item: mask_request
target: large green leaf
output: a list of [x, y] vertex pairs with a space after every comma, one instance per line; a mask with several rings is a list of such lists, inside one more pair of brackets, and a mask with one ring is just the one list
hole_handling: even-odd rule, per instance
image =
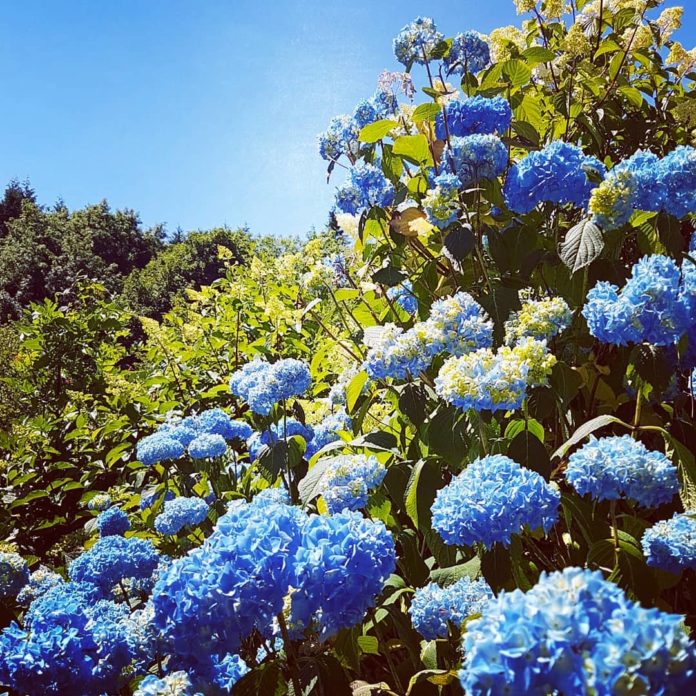
[[383, 119], [367, 125], [362, 128], [359, 134], [359, 140], [368, 143], [373, 143], [378, 141], [388, 135], [390, 131], [394, 129], [399, 124], [395, 121], [387, 119]]
[[393, 147], [393, 153], [417, 165], [428, 166], [432, 166], [433, 162], [427, 139], [424, 135], [419, 134], [417, 135], [406, 135], [398, 137], [394, 142]]
[[600, 229], [591, 219], [587, 218], [576, 225], [568, 231], [560, 249], [560, 256], [563, 262], [573, 273], [592, 263], [600, 254], [604, 246], [604, 241]]

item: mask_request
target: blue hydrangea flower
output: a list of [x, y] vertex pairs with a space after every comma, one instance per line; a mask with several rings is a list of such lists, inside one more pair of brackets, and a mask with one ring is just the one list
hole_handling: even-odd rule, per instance
[[194, 459], [201, 459], [218, 457], [224, 455], [227, 450], [227, 444], [224, 437], [218, 434], [201, 434], [194, 439], [188, 446], [188, 453]]
[[64, 582], [64, 579], [57, 573], [44, 566], [40, 566], [36, 570], [32, 572], [27, 583], [21, 589], [17, 595], [17, 602], [22, 605], [28, 605], [51, 588]]
[[502, 141], [496, 135], [471, 135], [462, 137], [451, 137], [442, 154], [442, 163], [445, 168], [458, 176], [463, 187], [467, 187], [483, 179], [494, 179], [502, 174], [507, 167], [508, 157], [507, 149]]
[[296, 634], [307, 628], [315, 629], [321, 641], [330, 638], [343, 628], [349, 628], [361, 622], [383, 588], [385, 582], [397, 565], [393, 537], [381, 521], [364, 519], [360, 513], [346, 511], [333, 516], [311, 515], [302, 528], [302, 542], [295, 559], [296, 580], [293, 585], [296, 589], [291, 595], [290, 627]]
[[96, 519], [96, 525], [101, 537], [113, 536], [114, 535], [122, 536], [130, 527], [130, 522], [126, 513], [118, 507], [111, 507], [99, 515]]
[[136, 451], [137, 459], [144, 464], [149, 466], [162, 461], [179, 459], [184, 453], [184, 447], [180, 441], [163, 433], [155, 433], [139, 440], [137, 444]]
[[249, 668], [243, 660], [237, 655], [228, 653], [221, 659], [214, 660], [214, 669], [212, 681], [218, 687], [225, 693], [231, 693], [233, 687], [239, 679], [249, 672]]
[[462, 355], [481, 348], [490, 348], [493, 344], [493, 323], [482, 308], [469, 293], [459, 292], [452, 296], [437, 300], [432, 304], [429, 316], [428, 323], [439, 336], [440, 348], [453, 355]]
[[513, 534], [520, 534], [526, 526], [532, 531], [541, 528], [547, 533], [557, 520], [560, 497], [559, 491], [550, 485], [537, 473], [525, 468], [503, 455], [491, 455], [474, 461], [444, 488], [438, 491], [432, 507], [432, 526], [447, 544], [470, 546], [481, 542], [487, 549], [498, 543], [508, 546]]
[[99, 511], [103, 511], [110, 507], [111, 503], [111, 498], [108, 494], [104, 493], [98, 493], [89, 499], [88, 506], [88, 510]]
[[685, 568], [696, 570], [696, 518], [693, 512], [677, 513], [670, 519], [658, 522], [645, 532], [642, 539], [643, 552], [649, 565], [674, 573], [678, 573]]
[[97, 600], [90, 588], [81, 583], [63, 583], [53, 587], [32, 603], [24, 618], [22, 629], [14, 622], [0, 633], [0, 683], [10, 686], [15, 692], [32, 696], [75, 694], [94, 696], [109, 692], [117, 692], [129, 679], [121, 676], [122, 670], [133, 662], [135, 655], [130, 639], [126, 617], [128, 612], [125, 606]]
[[362, 99], [355, 108], [352, 117], [354, 124], [360, 129], [373, 122], [393, 116], [398, 107], [397, 101], [395, 95], [391, 92], [378, 89], [374, 96], [369, 99]]
[[459, 190], [462, 185], [458, 175], [445, 172], [435, 176], [433, 168], [429, 174], [429, 184], [433, 187], [426, 192], [422, 202], [422, 207], [427, 216], [429, 222], [440, 229], [444, 229], [459, 218], [461, 211], [461, 203], [459, 199]]
[[393, 39], [393, 48], [396, 59], [408, 68], [414, 63], [423, 64], [431, 59], [434, 50], [444, 37], [437, 29], [432, 19], [424, 17], [417, 17], [414, 21], [404, 26], [397, 36]]
[[0, 552], [0, 599], [16, 597], [20, 591], [29, 581], [29, 572], [27, 563], [19, 554], [12, 552]]
[[379, 168], [371, 164], [360, 162], [351, 169], [349, 179], [337, 189], [336, 200], [336, 206], [339, 211], [355, 215], [364, 209], [368, 209], [374, 206], [387, 207], [393, 203], [395, 193], [393, 184], [387, 179]]
[[182, 528], [189, 525], [194, 526], [198, 525], [207, 517], [209, 506], [207, 502], [201, 498], [189, 497], [178, 497], [164, 503], [164, 511], [156, 517], [154, 524], [156, 530], [162, 534], [171, 535], [177, 534]]
[[294, 577], [292, 562], [300, 543], [300, 526], [305, 517], [300, 508], [270, 503], [265, 505], [232, 504], [227, 513], [218, 519], [215, 529], [202, 546], [177, 559], [162, 573], [153, 590], [154, 622], [177, 663], [196, 665], [210, 655], [238, 651], [241, 642], [256, 628], [267, 635], [273, 619], [282, 609], [285, 596]]
[[437, 638], [446, 638], [449, 634], [449, 623], [459, 627], [467, 617], [481, 613], [484, 605], [493, 598], [493, 592], [483, 577], [475, 581], [466, 576], [451, 585], [444, 588], [433, 582], [423, 587], [416, 589], [409, 610], [414, 628], [427, 640], [433, 640]]
[[184, 418], [177, 416], [168, 415], [166, 422], [159, 426], [155, 434], [164, 436], [178, 441], [185, 447], [201, 433], [199, 419], [195, 416], [188, 416]]
[[[444, 112], [437, 115], [435, 122], [436, 137], [441, 140], [448, 138], [478, 134], [503, 134], [510, 126], [512, 118], [512, 112], [509, 102], [501, 96], [490, 98], [475, 96], [462, 101], [458, 100], [450, 100], [444, 107]], [[445, 118], [447, 127], [445, 129]]]
[[220, 408], [215, 408], [204, 411], [198, 415], [199, 428], [205, 433], [210, 434], [216, 434], [221, 436], [228, 440], [236, 438], [243, 440], [250, 436], [253, 431], [250, 425], [244, 421], [234, 420]]
[[416, 297], [413, 293], [413, 287], [411, 281], [407, 280], [398, 285], [390, 288], [387, 291], [387, 295], [389, 299], [401, 306], [408, 314], [415, 314], [418, 309], [418, 301]]
[[318, 147], [320, 156], [327, 161], [335, 161], [345, 154], [353, 156], [357, 154], [359, 147], [358, 137], [359, 133], [359, 129], [357, 125], [351, 117], [347, 115], [343, 115], [332, 118], [326, 131], [318, 136]]
[[126, 580], [146, 580], [151, 577], [161, 559], [151, 541], [135, 537], [126, 538], [119, 536], [102, 537], [89, 549], [76, 558], [69, 566], [69, 578], [75, 582], [92, 586], [106, 597], [119, 582]]
[[350, 432], [352, 429], [352, 421], [344, 409], [340, 409], [335, 413], [328, 416], [318, 425], [314, 429], [314, 436], [311, 440], [307, 442], [307, 448], [305, 454], [306, 459], [310, 458], [324, 447], [332, 442], [340, 440], [338, 433], [340, 431], [346, 431]]
[[597, 439], [590, 435], [590, 441], [569, 457], [565, 477], [580, 495], [589, 495], [598, 501], [628, 498], [645, 507], [656, 507], [670, 501], [679, 489], [677, 469], [662, 452], [648, 450], [642, 443], [627, 435]]
[[585, 156], [579, 147], [562, 141], [553, 141], [550, 145], [539, 151], [533, 151], [509, 169], [505, 184], [504, 192], [507, 205], [513, 211], [519, 213], [528, 213], [542, 202], [561, 204], [570, 204], [582, 208], [586, 207], [592, 190], [596, 185], [593, 180], [603, 178], [605, 174], [605, 166], [594, 157]]
[[469, 73], [477, 73], [486, 68], [490, 63], [490, 47], [481, 34], [474, 31], [467, 31], [456, 35], [453, 39], [451, 47], [443, 61], [448, 74], [456, 73], [460, 74]]
[[276, 403], [286, 399], [304, 394], [309, 388], [311, 384], [311, 376], [308, 366], [301, 361], [290, 358], [277, 361], [272, 364], [260, 359], [255, 359], [238, 370], [230, 377], [230, 389], [232, 393], [245, 399], [253, 412], [262, 415], [267, 415]]
[[690, 146], [679, 146], [663, 158], [659, 164], [657, 175], [662, 197], [662, 206], [664, 211], [677, 218], [681, 218], [690, 213], [696, 212], [696, 149]]
[[187, 673], [183, 669], [166, 675], [160, 678], [153, 674], [148, 674], [140, 683], [137, 690], [134, 692], [134, 696], [195, 696], [197, 689], [195, 689]]
[[272, 447], [277, 441], [286, 439], [286, 430], [288, 439], [294, 436], [298, 435], [304, 439], [308, 447], [315, 435], [314, 430], [310, 425], [303, 424], [293, 418], [284, 418], [277, 423], [271, 425], [269, 429], [262, 432], [253, 433], [247, 440], [247, 446], [251, 461], [255, 460], [260, 453], [263, 446]]
[[631, 691], [644, 694], [674, 694], [689, 693], [694, 684], [696, 672], [696, 654], [681, 616], [668, 614], [656, 609], [645, 609], [626, 598], [623, 590], [603, 579], [601, 572], [566, 567], [562, 572], [542, 573], [538, 584], [525, 594], [519, 590], [504, 592], [483, 606], [481, 618], [469, 622], [464, 638], [464, 665], [459, 678], [466, 694], [525, 694], [542, 696], [549, 693], [610, 695]]
[[386, 469], [375, 457], [356, 454], [334, 456], [323, 477], [322, 496], [330, 513], [336, 513], [345, 510], [356, 510], [366, 507], [369, 491], [380, 485], [386, 474]]

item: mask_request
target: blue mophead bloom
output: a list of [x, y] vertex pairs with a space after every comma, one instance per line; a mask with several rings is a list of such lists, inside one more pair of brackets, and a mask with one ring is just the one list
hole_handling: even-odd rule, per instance
[[345, 154], [356, 155], [359, 149], [359, 127], [351, 117], [347, 115], [342, 115], [332, 118], [326, 131], [318, 136], [317, 141], [320, 156], [327, 161], [335, 161]]
[[670, 519], [658, 522], [645, 532], [642, 539], [643, 552], [649, 565], [674, 573], [678, 573], [687, 568], [696, 569], [696, 517], [692, 511], [685, 513], [677, 513]]
[[348, 454], [331, 457], [331, 462], [324, 475], [322, 494], [328, 510], [331, 514], [346, 510], [357, 510], [365, 507], [370, 491], [380, 485], [386, 474], [386, 468], [373, 456], [368, 456], [357, 454]]
[[145, 580], [150, 578], [157, 567], [160, 557], [150, 540], [134, 537], [108, 536], [100, 539], [89, 549], [76, 558], [69, 566], [69, 577], [74, 582], [90, 585], [103, 596], [109, 596], [115, 585], [124, 580]]
[[140, 683], [137, 690], [134, 692], [134, 696], [195, 696], [196, 692], [188, 674], [183, 669], [166, 675], [160, 678], [153, 674], [146, 675]]
[[649, 450], [640, 442], [627, 435], [597, 439], [590, 435], [590, 441], [569, 457], [565, 477], [580, 495], [588, 495], [599, 501], [627, 498], [644, 507], [656, 507], [670, 501], [679, 490], [677, 469], [663, 453]]
[[398, 107], [397, 100], [393, 92], [379, 90], [369, 99], [363, 99], [357, 104], [353, 112], [352, 118], [355, 125], [360, 129], [369, 124], [379, 120], [388, 118], [394, 115]]
[[473, 461], [444, 488], [438, 491], [432, 507], [432, 526], [447, 544], [470, 546], [479, 543], [488, 548], [498, 543], [508, 546], [513, 534], [520, 534], [526, 527], [532, 530], [541, 528], [547, 533], [557, 520], [560, 497], [559, 491], [550, 485], [537, 473], [523, 467], [504, 455], [492, 455]]
[[438, 299], [431, 306], [428, 323], [436, 334], [439, 334], [440, 349], [452, 355], [464, 355], [480, 348], [490, 348], [493, 344], [493, 323], [480, 305], [467, 292], [458, 292], [454, 296]]
[[508, 172], [504, 189], [505, 198], [509, 208], [518, 213], [528, 213], [540, 203], [545, 202], [560, 204], [571, 204], [577, 207], [586, 207], [592, 190], [596, 185], [595, 181], [605, 177], [605, 166], [594, 157], [586, 156], [579, 147], [560, 141], [554, 141], [542, 150], [531, 152], [519, 162], [512, 166]]
[[177, 534], [180, 530], [187, 526], [195, 526], [201, 523], [207, 516], [209, 509], [208, 503], [204, 499], [193, 497], [185, 497], [181, 496], [165, 502], [163, 512], [156, 517], [154, 524], [156, 530], [162, 534], [171, 535]]
[[204, 433], [220, 435], [227, 440], [237, 439], [244, 440], [251, 435], [252, 429], [250, 425], [243, 421], [233, 419], [225, 412], [219, 408], [213, 408], [201, 412], [198, 416], [198, 422], [200, 430]]
[[659, 165], [657, 175], [662, 197], [662, 206], [664, 211], [677, 218], [681, 218], [690, 213], [696, 212], [696, 149], [690, 146], [683, 145], [678, 147], [663, 158]]
[[302, 529], [302, 541], [295, 558], [296, 590], [291, 595], [290, 625], [295, 634], [310, 628], [318, 633], [321, 641], [331, 637], [343, 628], [349, 628], [361, 622], [383, 588], [385, 582], [397, 565], [393, 537], [381, 521], [364, 519], [360, 513], [345, 511], [332, 516], [310, 515]]
[[681, 270], [672, 258], [656, 254], [641, 258], [632, 268], [631, 276], [622, 289], [605, 282], [600, 282], [588, 293], [587, 300], [582, 312], [587, 322], [591, 334], [603, 342], [620, 345], [645, 341], [654, 345], [669, 345], [677, 343], [694, 322], [692, 315], [692, 296], [688, 271], [684, 285]]
[[203, 433], [192, 440], [188, 447], [188, 453], [194, 459], [202, 459], [219, 457], [225, 454], [227, 450], [227, 444], [225, 439], [222, 435], [216, 434], [209, 434]]
[[100, 514], [96, 519], [96, 525], [101, 537], [105, 537], [115, 535], [122, 536], [130, 527], [130, 522], [126, 513], [118, 507], [111, 507]]
[[141, 492], [140, 502], [139, 506], [142, 511], [150, 508], [159, 500], [166, 501], [175, 499], [175, 493], [170, 490], [165, 490], [163, 491], [155, 489], [148, 492]]
[[435, 24], [432, 19], [425, 17], [419, 17], [403, 27], [393, 41], [393, 48], [396, 59], [405, 66], [410, 67], [413, 62], [423, 64], [431, 59], [434, 49], [444, 38], [442, 34], [438, 32]]
[[486, 68], [490, 63], [490, 47], [481, 34], [475, 31], [468, 31], [456, 35], [453, 39], [450, 50], [443, 61], [448, 73], [453, 74], [476, 73]]
[[364, 209], [368, 209], [374, 206], [387, 207], [393, 203], [395, 191], [392, 183], [386, 178], [381, 169], [371, 164], [360, 162], [351, 169], [349, 179], [337, 189], [336, 200], [336, 207], [341, 212], [352, 214], [356, 214]]
[[205, 661], [208, 655], [237, 651], [241, 643], [255, 628], [268, 636], [273, 618], [283, 607], [284, 598], [294, 578], [292, 561], [300, 545], [301, 523], [307, 518], [300, 509], [270, 502], [264, 505], [238, 503], [230, 505], [229, 511], [218, 519], [215, 529], [202, 546], [175, 560], [164, 571], [153, 588], [154, 623], [177, 663], [195, 665]]
[[507, 166], [508, 158], [507, 148], [498, 136], [487, 134], [482, 135], [470, 135], [462, 137], [451, 137], [443, 152], [441, 162], [444, 169], [457, 175], [463, 187], [470, 186], [481, 180], [489, 180], [494, 179], [503, 174]]
[[387, 295], [389, 299], [396, 303], [409, 314], [415, 314], [418, 309], [418, 301], [416, 297], [413, 293], [413, 287], [411, 281], [407, 280], [387, 290]]
[[519, 590], [503, 592], [482, 607], [482, 617], [469, 622], [464, 638], [464, 663], [459, 679], [466, 694], [523, 694], [531, 696], [544, 696], [551, 693], [612, 695], [629, 692], [645, 694], [681, 694], [690, 692], [694, 685], [696, 670], [696, 654], [684, 623], [684, 617], [642, 607], [628, 599], [620, 588], [604, 579], [600, 572], [571, 567], [551, 574], [543, 572], [537, 585], [526, 593]]
[[27, 563], [19, 554], [12, 552], [0, 552], [0, 599], [16, 597], [21, 590], [29, 581], [30, 577]]
[[475, 96], [462, 101], [456, 100], [448, 101], [444, 108], [444, 113], [438, 114], [435, 121], [436, 137], [441, 140], [448, 138], [478, 134], [503, 134], [511, 126], [512, 112], [509, 102], [501, 96], [490, 98]]
[[222, 659], [214, 659], [213, 664], [212, 683], [220, 689], [226, 694], [231, 693], [233, 686], [246, 674], [250, 671], [245, 662], [237, 655], [227, 653]]
[[343, 408], [328, 416], [320, 423], [314, 427], [314, 436], [307, 444], [305, 455], [306, 460], [311, 457], [324, 447], [332, 442], [340, 440], [338, 433], [340, 431], [346, 431], [350, 432], [352, 429], [352, 421]]
[[446, 587], [441, 587], [436, 583], [432, 582], [423, 587], [416, 589], [409, 610], [414, 628], [427, 640], [448, 637], [450, 624], [459, 627], [467, 617], [481, 613], [483, 606], [494, 597], [491, 589], [483, 577], [475, 581], [466, 576]]
[[0, 633], [0, 683], [10, 686], [15, 692], [31, 696], [78, 694], [89, 696], [118, 692], [131, 678], [123, 676], [122, 671], [138, 657], [128, 624], [128, 610], [125, 604], [117, 605], [109, 601], [99, 601], [89, 586], [79, 583], [63, 583], [53, 587], [32, 603], [25, 615], [22, 628], [14, 622]]
[[165, 433], [155, 433], [139, 440], [136, 449], [136, 455], [138, 460], [149, 466], [162, 461], [179, 459], [184, 453], [184, 446], [179, 440], [169, 436]]
[[311, 377], [309, 368], [304, 362], [291, 358], [280, 360], [274, 363], [269, 363], [264, 360], [257, 358], [233, 373], [230, 379], [230, 389], [232, 393], [246, 400], [252, 412], [267, 416], [275, 404], [286, 399], [304, 394], [309, 388], [311, 384]]

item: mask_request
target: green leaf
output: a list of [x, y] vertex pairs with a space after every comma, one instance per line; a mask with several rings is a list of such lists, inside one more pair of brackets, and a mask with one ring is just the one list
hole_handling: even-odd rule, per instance
[[386, 267], [382, 268], [375, 272], [372, 277], [373, 282], [381, 284], [386, 286], [391, 287], [401, 284], [408, 277], [403, 273], [390, 265]]
[[346, 387], [346, 405], [348, 412], [352, 412], [352, 411], [368, 380], [368, 376], [365, 371], [361, 371], [352, 378]]
[[577, 444], [586, 437], [598, 430], [612, 424], [619, 424], [630, 430], [631, 426], [618, 418], [607, 414], [597, 417], [587, 422], [576, 430], [570, 438], [553, 453], [552, 458], [562, 458], [570, 448]]
[[476, 556], [465, 563], [450, 567], [433, 570], [430, 574], [430, 579], [442, 586], [447, 586], [453, 584], [465, 576], [475, 580], [481, 573], [481, 560]]
[[357, 638], [357, 643], [362, 653], [365, 654], [379, 655], [379, 643], [377, 637], [364, 635]]
[[362, 128], [359, 134], [359, 140], [366, 143], [373, 143], [378, 141], [388, 135], [391, 130], [398, 126], [398, 122], [388, 119], [384, 119], [368, 124]]
[[426, 120], [430, 121], [435, 119], [442, 111], [442, 108], [439, 104], [427, 102], [419, 105], [414, 111], [412, 115], [412, 119], [416, 124]]
[[416, 135], [406, 135], [398, 137], [394, 142], [393, 147], [393, 153], [417, 165], [426, 166], [432, 166], [433, 162], [427, 138], [423, 135], [420, 134]]
[[528, 64], [533, 65], [540, 63], [545, 63], [553, 61], [557, 55], [552, 51], [540, 46], [534, 46], [527, 49], [522, 53]]
[[506, 76], [512, 86], [521, 86], [529, 82], [531, 75], [531, 69], [525, 62], [519, 59], [511, 59], [503, 62], [503, 75]]
[[431, 514], [430, 510], [434, 501], [437, 491], [443, 484], [438, 463], [433, 460], [420, 460], [414, 466], [406, 489], [405, 500], [405, 509], [417, 529], [426, 529], [430, 527]]
[[629, 102], [638, 108], [642, 107], [643, 103], [643, 94], [639, 90], [634, 87], [624, 86], [618, 87], [618, 92], [627, 98]]
[[591, 219], [587, 218], [579, 223], [569, 230], [559, 252], [563, 262], [573, 273], [590, 264], [599, 256], [604, 246], [601, 230]]
[[321, 457], [308, 471], [308, 472], [298, 485], [298, 489], [301, 501], [306, 505], [315, 498], [322, 494], [324, 489], [327, 470], [336, 459], [333, 457]]
[[507, 454], [513, 460], [531, 470], [541, 474], [548, 482], [551, 474], [551, 462], [546, 448], [538, 438], [528, 430], [524, 430], [516, 435], [510, 444]]
[[423, 388], [413, 383], [405, 385], [399, 397], [399, 408], [409, 419], [414, 425], [419, 426], [424, 422], [426, 415], [426, 402], [427, 396]]
[[474, 248], [475, 244], [475, 238], [470, 225], [458, 223], [454, 223], [447, 228], [447, 234], [444, 240], [444, 244], [447, 249], [455, 260], [461, 261], [469, 255]]
[[506, 428], [504, 434], [505, 439], [511, 440], [521, 432], [527, 430], [536, 436], [540, 442], [544, 443], [544, 428], [538, 421], [533, 418], [525, 419], [520, 419], [514, 420], [509, 423]]

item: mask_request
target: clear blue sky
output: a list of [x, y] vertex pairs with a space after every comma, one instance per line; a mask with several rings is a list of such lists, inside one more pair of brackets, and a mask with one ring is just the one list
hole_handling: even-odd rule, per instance
[[[130, 207], [139, 212], [144, 224], [166, 223], [168, 231], [248, 224], [255, 233], [302, 234], [325, 223], [334, 186], [325, 184], [325, 165], [316, 153], [315, 138], [334, 114], [351, 111], [358, 99], [371, 94], [382, 69], [398, 69], [391, 50], [391, 39], [405, 23], [422, 13], [433, 17], [446, 36], [471, 28], [486, 32], [494, 27], [518, 21], [511, 0], [356, 0], [336, 2], [317, 0], [0, 0], [0, 76], [4, 93], [0, 113], [0, 186], [13, 177], [30, 179], [41, 202], [54, 203], [60, 196], [71, 209], [106, 198], [113, 207]], [[696, 42], [696, 8], [691, 8], [679, 37], [688, 48]]]

